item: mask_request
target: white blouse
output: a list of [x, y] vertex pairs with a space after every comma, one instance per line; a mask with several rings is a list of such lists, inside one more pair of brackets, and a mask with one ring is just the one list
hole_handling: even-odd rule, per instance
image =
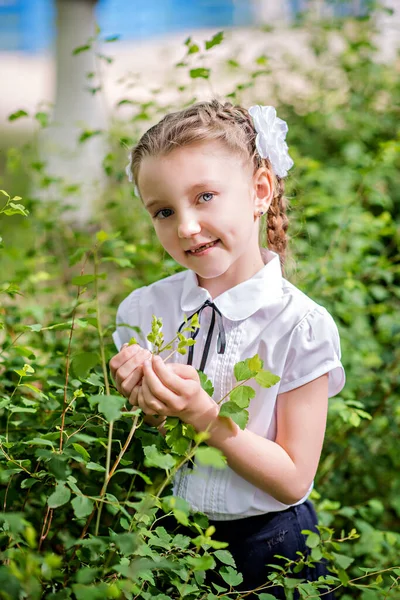
[[[163, 318], [164, 342], [171, 342], [183, 321], [184, 313], [189, 317], [207, 301], [213, 302], [220, 314], [209, 305], [204, 306], [199, 317], [200, 325], [193, 348], [193, 366], [199, 370], [202, 359], [206, 361], [204, 371], [214, 385], [214, 399], [219, 400], [233, 388], [236, 382], [233, 372], [235, 364], [258, 353], [264, 364], [264, 368], [279, 376], [281, 380], [271, 388], [262, 388], [254, 380], [248, 383], [257, 391], [249, 406], [248, 429], [274, 442], [276, 435], [276, 401], [278, 395], [303, 385], [329, 372], [329, 398], [338, 394], [345, 385], [345, 373], [341, 361], [340, 341], [337, 326], [328, 311], [282, 277], [279, 256], [270, 250], [262, 249], [264, 267], [251, 278], [224, 292], [213, 300], [207, 290], [199, 286], [196, 274], [190, 270], [185, 270], [149, 285], [135, 290], [120, 304], [117, 314], [117, 328], [112, 337], [118, 349], [134, 335], [142, 347], [153, 349], [146, 337], [151, 330], [152, 315]], [[280, 502], [244, 479], [229, 467], [221, 470], [196, 464], [194, 470], [183, 466], [175, 477], [173, 494], [187, 500], [194, 510], [202, 511], [214, 520], [231, 520], [285, 509], [289, 506]], [[176, 353], [172, 358], [173, 362], [187, 363], [189, 356]], [[312, 490], [313, 482], [307, 493], [297, 504], [304, 502]], [[142, 336], [128, 326], [141, 327]], [[165, 358], [169, 351], [161, 354]], [[205, 346], [209, 346], [208, 356]]]

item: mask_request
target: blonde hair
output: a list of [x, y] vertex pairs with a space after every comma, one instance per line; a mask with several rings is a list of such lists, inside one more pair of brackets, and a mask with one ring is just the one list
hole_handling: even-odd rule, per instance
[[268, 248], [278, 253], [283, 267], [285, 262], [288, 240], [287, 232], [288, 226], [288, 218], [286, 212], [288, 208], [288, 203], [284, 195], [284, 180], [274, 174], [269, 160], [260, 157], [257, 151], [255, 141], [257, 134], [254, 127], [252, 118], [246, 109], [228, 102], [222, 103], [214, 99], [210, 101], [198, 102], [182, 110], [167, 114], [162, 120], [145, 132], [130, 154], [130, 167], [132, 176], [137, 186], [140, 165], [145, 156], [154, 156], [167, 154], [176, 148], [204, 141], [220, 141], [233, 151], [241, 155], [247, 160], [253, 163], [254, 171], [261, 167], [267, 167], [274, 176], [274, 196], [267, 213], [266, 224], [266, 236]]

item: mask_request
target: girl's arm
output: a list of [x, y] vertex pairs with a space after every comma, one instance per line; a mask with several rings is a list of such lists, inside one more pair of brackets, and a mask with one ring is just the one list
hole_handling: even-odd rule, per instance
[[230, 467], [245, 479], [284, 504], [295, 504], [306, 494], [314, 478], [318, 466], [325, 433], [328, 405], [328, 373], [311, 382], [293, 390], [279, 395], [277, 399], [277, 433], [275, 442], [268, 440], [248, 430], [242, 430], [230, 418], [216, 417], [211, 428], [211, 436], [206, 443], [221, 450], [226, 457]]
[[219, 416], [219, 406], [201, 387], [199, 377], [194, 367], [180, 364], [165, 364], [158, 356], [153, 356], [152, 360], [143, 362], [144, 375], [137, 402], [146, 414], [159, 414], [177, 416], [200, 431], [205, 431], [209, 426], [210, 438], [206, 441], [209, 445], [219, 448], [226, 457], [230, 467], [240, 475], [284, 504], [295, 504], [306, 494], [316, 473], [323, 444], [328, 406], [328, 373], [298, 388], [277, 396], [277, 433], [275, 441], [271, 441], [248, 430], [242, 430], [229, 418]]

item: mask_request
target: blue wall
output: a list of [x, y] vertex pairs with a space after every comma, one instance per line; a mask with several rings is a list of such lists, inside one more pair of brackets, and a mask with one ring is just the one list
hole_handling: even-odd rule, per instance
[[[229, 26], [242, 26], [251, 24], [256, 21], [250, 0], [99, 0], [96, 10], [98, 22], [104, 36], [119, 34], [121, 40], [142, 39], [183, 30], [193, 31], [198, 28], [209, 27], [221, 28]], [[21, 51], [30, 53], [46, 51], [51, 47], [55, 33], [55, 0], [0, 0], [0, 50]], [[352, 0], [336, 4], [335, 11], [338, 15], [352, 12]], [[288, 0], [293, 14], [304, 9], [307, 0]], [[367, 0], [362, 0], [362, 4], [366, 5]], [[273, 2], [277, 0], [266, 0]]]
[[[193, 30], [200, 27], [220, 27], [236, 25], [246, 25], [252, 23], [251, 4], [246, 0], [148, 0], [99, 0], [96, 10], [98, 23], [104, 36], [119, 34], [121, 40], [142, 39], [182, 30]], [[35, 52], [40, 52], [50, 48], [55, 35], [55, 0], [0, 0], [0, 50]]]

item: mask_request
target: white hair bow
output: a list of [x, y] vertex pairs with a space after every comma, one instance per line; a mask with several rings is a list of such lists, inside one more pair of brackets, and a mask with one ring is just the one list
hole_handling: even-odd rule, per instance
[[294, 163], [288, 153], [288, 146], [285, 140], [288, 129], [287, 123], [276, 116], [276, 109], [272, 106], [266, 106], [254, 105], [247, 110], [253, 119], [255, 129], [257, 133], [256, 142], [256, 147], [260, 157], [269, 159], [276, 175], [282, 178], [286, 176], [288, 170], [292, 167]]

